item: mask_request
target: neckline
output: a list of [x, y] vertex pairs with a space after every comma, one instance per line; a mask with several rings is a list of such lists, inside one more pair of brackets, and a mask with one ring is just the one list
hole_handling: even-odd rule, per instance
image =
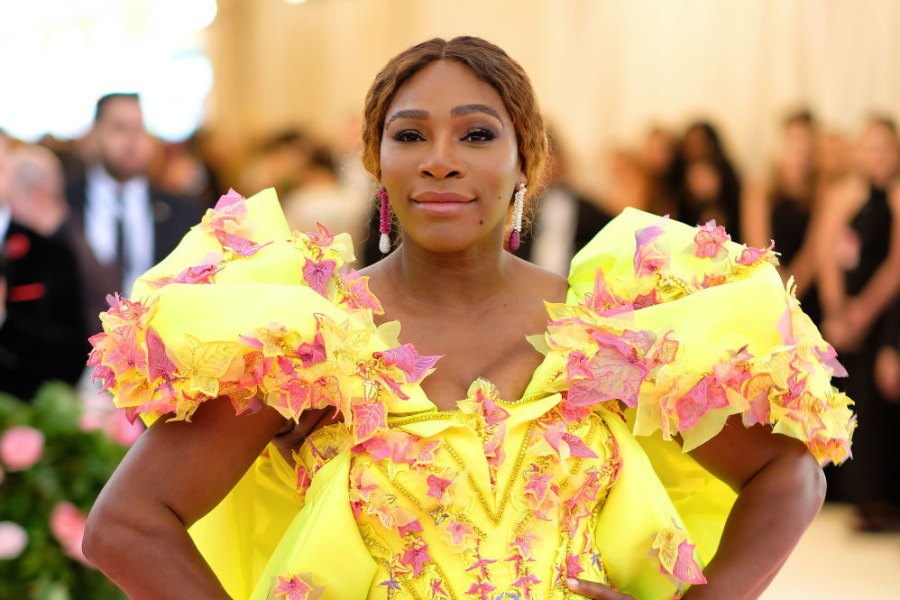
[[[440, 358], [433, 367], [433, 371], [414, 384], [408, 384], [419, 393], [415, 403], [412, 395], [408, 400], [402, 400], [393, 393], [389, 394], [388, 408], [389, 412], [400, 417], [428, 413], [434, 415], [457, 415], [460, 409], [456, 405], [453, 409], [442, 410], [429, 396], [422, 386], [422, 382], [429, 377], [440, 368]], [[520, 397], [512, 400], [498, 397], [498, 402], [508, 409], [513, 407], [546, 397], [548, 394], [535, 393], [533, 389], [541, 379], [548, 366], [552, 353], [548, 351], [532, 371]], [[399, 319], [391, 319], [375, 325], [379, 327], [393, 322], [397, 338], [397, 344], [402, 345], [400, 339], [403, 329], [403, 322]], [[467, 387], [467, 391], [479, 381], [483, 381], [492, 386], [497, 387], [488, 377], [481, 375], [472, 380]], [[542, 331], [536, 335], [546, 335], [549, 329], [549, 314]], [[380, 338], [386, 347], [391, 347], [392, 341]], [[455, 400], [456, 404], [466, 399], [465, 395]], [[533, 334], [525, 334], [526, 341]]]

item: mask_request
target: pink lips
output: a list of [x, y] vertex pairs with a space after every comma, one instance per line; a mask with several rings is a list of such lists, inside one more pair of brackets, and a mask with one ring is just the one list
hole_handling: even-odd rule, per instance
[[418, 193], [412, 196], [413, 204], [422, 211], [436, 215], [448, 215], [464, 210], [467, 205], [474, 202], [474, 198], [451, 192], [439, 192], [430, 191]]

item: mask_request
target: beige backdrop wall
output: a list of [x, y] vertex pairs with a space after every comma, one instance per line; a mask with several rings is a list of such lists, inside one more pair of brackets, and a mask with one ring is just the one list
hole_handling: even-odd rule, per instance
[[739, 165], [751, 175], [762, 170], [777, 139], [778, 121], [786, 110], [806, 104], [829, 126], [853, 134], [870, 110], [880, 110], [900, 119], [900, 2], [889, 0], [312, 0], [296, 5], [280, 0], [219, 0], [219, 15], [208, 31], [208, 47], [215, 71], [209, 124], [228, 135], [238, 153], [251, 141], [286, 125], [302, 124], [335, 141], [355, 131], [366, 88], [377, 70], [395, 53], [427, 37], [475, 34], [496, 42], [522, 63], [533, 79], [546, 114], [572, 152], [584, 183], [602, 188], [601, 152], [613, 145], [638, 144], [651, 122], [679, 128], [692, 118], [705, 115], [719, 124]]

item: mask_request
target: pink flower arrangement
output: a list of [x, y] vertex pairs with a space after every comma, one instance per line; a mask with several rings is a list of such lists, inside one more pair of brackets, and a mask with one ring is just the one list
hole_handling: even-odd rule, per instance
[[7, 430], [0, 439], [0, 459], [9, 471], [23, 471], [28, 469], [40, 460], [43, 453], [44, 443], [44, 435], [36, 429], [26, 426], [18, 426]]
[[0, 560], [9, 559], [13, 559], [19, 556], [28, 544], [28, 536], [26, 532], [22, 527], [15, 523], [10, 521], [2, 521], [0, 524]]
[[53, 508], [50, 518], [50, 531], [63, 548], [67, 556], [84, 563], [88, 564], [82, 552], [81, 547], [87, 518], [72, 504], [68, 502], [60, 502]]

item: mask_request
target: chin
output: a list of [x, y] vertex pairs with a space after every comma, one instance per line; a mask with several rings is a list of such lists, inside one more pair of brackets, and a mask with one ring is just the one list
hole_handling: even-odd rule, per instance
[[420, 236], [414, 236], [407, 234], [407, 239], [426, 251], [439, 254], [449, 254], [473, 251], [490, 251], [502, 247], [502, 240], [497, 236], [489, 235], [474, 236], [471, 231], [464, 232], [442, 231]]

